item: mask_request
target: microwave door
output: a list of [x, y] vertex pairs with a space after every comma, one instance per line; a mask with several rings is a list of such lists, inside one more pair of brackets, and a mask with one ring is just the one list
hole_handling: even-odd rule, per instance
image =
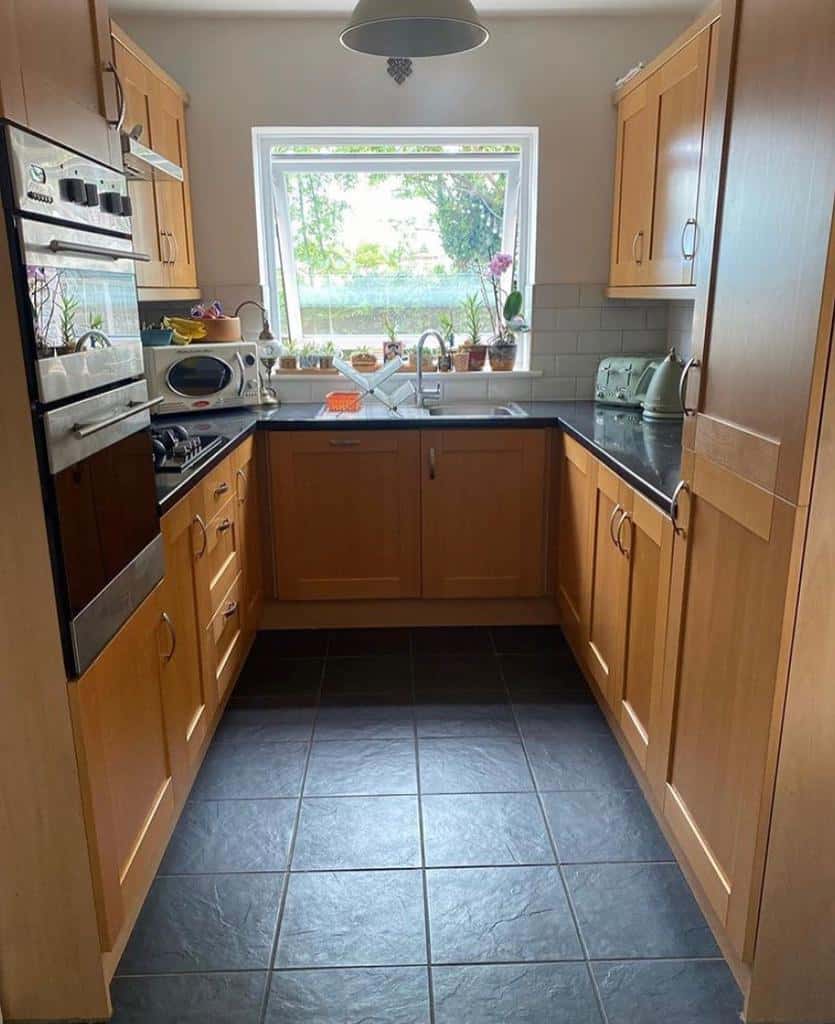
[[148, 257], [134, 251], [130, 240], [21, 218], [19, 224], [31, 323], [31, 342], [40, 402], [48, 404], [143, 375], [143, 362], [136, 288], [135, 263]]

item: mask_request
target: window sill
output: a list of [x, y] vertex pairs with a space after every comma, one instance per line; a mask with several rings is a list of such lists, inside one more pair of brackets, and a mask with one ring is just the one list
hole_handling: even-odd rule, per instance
[[[542, 371], [523, 370], [503, 371], [493, 371], [486, 369], [481, 371], [463, 372], [449, 372], [427, 371], [423, 372], [423, 380], [434, 381], [453, 380], [460, 382], [477, 381], [487, 379], [508, 379], [521, 380], [542, 378]], [[274, 370], [271, 378], [279, 382], [343, 380], [347, 383], [353, 383], [337, 371], [330, 373], [320, 371], [313, 373]], [[415, 380], [416, 373], [398, 371], [393, 380]]]

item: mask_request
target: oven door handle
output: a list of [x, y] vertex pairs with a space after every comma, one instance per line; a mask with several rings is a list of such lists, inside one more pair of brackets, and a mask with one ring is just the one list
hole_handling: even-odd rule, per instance
[[164, 396], [160, 396], [145, 402], [129, 402], [127, 409], [104, 420], [88, 424], [75, 424], [72, 429], [77, 438], [83, 439], [93, 435], [102, 430], [155, 407], [164, 401]]
[[150, 262], [151, 258], [148, 254], [132, 251], [122, 251], [105, 247], [72, 242], [67, 242], [54, 238], [49, 244], [49, 249], [54, 253], [64, 253], [107, 258], [114, 260], [128, 260], [136, 262]]

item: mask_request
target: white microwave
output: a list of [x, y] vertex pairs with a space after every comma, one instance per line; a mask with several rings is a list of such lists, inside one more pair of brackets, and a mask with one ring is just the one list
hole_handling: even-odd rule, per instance
[[241, 342], [192, 344], [184, 346], [145, 347], [143, 351], [148, 388], [150, 398], [163, 397], [163, 402], [155, 408], [155, 414], [228, 408], [256, 405], [260, 399], [258, 348], [255, 343]]

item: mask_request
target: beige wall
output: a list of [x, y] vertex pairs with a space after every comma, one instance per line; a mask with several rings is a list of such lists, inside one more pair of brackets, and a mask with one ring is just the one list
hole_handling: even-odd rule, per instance
[[542, 283], [587, 283], [607, 280], [615, 120], [610, 96], [614, 79], [640, 59], [651, 58], [682, 29], [689, 19], [682, 15], [617, 17], [564, 16], [494, 20], [490, 44], [473, 54], [418, 63], [414, 76], [400, 88], [386, 75], [384, 61], [346, 53], [336, 41], [340, 22], [332, 19], [125, 17], [122, 25], [192, 94], [188, 125], [198, 266], [204, 294], [249, 292], [259, 283], [250, 133], [251, 126], [534, 125], [540, 128], [540, 182], [536, 281]]

